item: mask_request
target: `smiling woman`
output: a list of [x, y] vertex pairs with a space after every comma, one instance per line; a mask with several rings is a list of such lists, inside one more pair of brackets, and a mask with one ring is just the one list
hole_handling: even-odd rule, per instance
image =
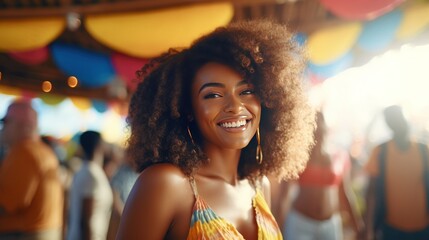
[[266, 175], [271, 174], [279, 178], [295, 177], [304, 168], [308, 155], [307, 151], [312, 142], [312, 133], [314, 125], [314, 114], [308, 105], [300, 84], [300, 78], [304, 63], [302, 51], [289, 32], [282, 26], [266, 21], [233, 23], [221, 28], [197, 40], [187, 49], [173, 50], [152, 61], [139, 72], [141, 82], [131, 100], [128, 119], [131, 129], [128, 152], [142, 173], [136, 183], [125, 208], [117, 239], [283, 239], [270, 209], [270, 187]]
[[247, 146], [250, 140], [255, 134], [256, 130], [259, 126], [261, 111], [261, 104], [259, 98], [255, 95], [253, 84], [243, 79], [238, 73], [224, 65], [216, 63], [206, 63], [196, 74], [191, 92], [192, 98], [192, 106], [194, 110], [193, 114], [197, 125], [201, 135], [207, 136], [207, 140], [204, 144], [205, 151], [210, 151], [209, 149], [214, 146], [220, 146], [224, 148], [241, 149]]

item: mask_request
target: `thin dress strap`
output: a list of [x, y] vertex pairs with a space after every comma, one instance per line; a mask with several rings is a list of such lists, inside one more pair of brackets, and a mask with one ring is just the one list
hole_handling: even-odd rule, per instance
[[263, 190], [262, 183], [262, 179], [258, 179], [256, 182], [256, 190], [261, 192], [262, 194]]
[[249, 182], [252, 187], [255, 191], [255, 192], [259, 192], [257, 191], [261, 192], [262, 190], [262, 179], [250, 179]]
[[195, 179], [192, 175], [189, 179], [190, 184], [194, 195], [196, 197], [198, 196], [198, 192]]

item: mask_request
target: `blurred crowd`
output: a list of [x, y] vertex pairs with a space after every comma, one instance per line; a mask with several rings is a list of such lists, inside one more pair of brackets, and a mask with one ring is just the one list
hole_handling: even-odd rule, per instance
[[5, 116], [2, 120], [0, 175], [0, 239], [39, 239], [43, 240], [58, 239], [114, 239], [125, 202], [138, 175], [129, 161], [122, 146], [104, 141], [100, 133], [95, 131], [86, 131], [78, 134], [68, 142], [64, 142], [51, 136], [39, 135], [37, 128], [37, 114], [32, 107], [31, 102], [26, 100], [17, 100], [10, 105]]
[[[286, 240], [312, 239], [331, 240], [338, 239], [350, 240], [357, 239], [429, 239], [429, 179], [428, 154], [427, 141], [414, 141], [409, 135], [409, 125], [399, 106], [391, 106], [384, 110], [385, 121], [392, 133], [391, 138], [384, 143], [369, 148], [362, 139], [356, 139], [348, 149], [328, 148], [326, 135], [330, 132], [322, 113], [317, 114], [317, 128], [314, 134], [315, 144], [310, 153], [310, 159], [305, 170], [298, 179], [280, 182], [273, 179], [271, 207]], [[51, 136], [40, 136], [37, 130], [37, 114], [27, 100], [17, 100], [10, 105], [2, 122], [0, 157], [0, 239], [109, 239], [115, 238], [124, 205], [138, 174], [121, 146], [104, 141], [101, 134], [95, 131], [80, 132], [69, 142], [64, 142]]]

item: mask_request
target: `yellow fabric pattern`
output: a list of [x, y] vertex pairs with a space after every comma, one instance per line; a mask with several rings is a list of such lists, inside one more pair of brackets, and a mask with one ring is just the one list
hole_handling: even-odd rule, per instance
[[[211, 240], [223, 239], [234, 240], [244, 240], [244, 238], [232, 224], [224, 219], [218, 216], [198, 194], [195, 186], [195, 182], [191, 183], [196, 196], [196, 200], [191, 221], [191, 227], [187, 239], [190, 240], [202, 239]], [[261, 192], [257, 189], [255, 195], [252, 200], [253, 207], [255, 211], [257, 226], [258, 224], [258, 240], [281, 240], [283, 239], [279, 228]]]

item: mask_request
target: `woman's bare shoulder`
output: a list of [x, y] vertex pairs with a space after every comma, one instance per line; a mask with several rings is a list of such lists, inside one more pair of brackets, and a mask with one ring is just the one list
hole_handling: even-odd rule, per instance
[[262, 190], [265, 196], [269, 196], [271, 191], [271, 183], [268, 177], [267, 176], [263, 176], [260, 181], [261, 181], [261, 184]]
[[162, 163], [160, 164], [156, 164], [147, 168], [141, 172], [136, 182], [136, 187], [148, 188], [150, 189], [154, 187], [159, 189], [156, 191], [173, 191], [179, 187], [181, 191], [188, 186], [191, 191], [188, 175], [187, 177], [180, 168], [174, 165], [166, 163]]
[[142, 171], [140, 175], [150, 175], [154, 174], [161, 177], [167, 177], [171, 176], [171, 177], [175, 176], [177, 177], [186, 178], [187, 177], [179, 167], [175, 165], [168, 163], [158, 163], [146, 168], [144, 171]]
[[[187, 176], [177, 167], [171, 164], [156, 164], [145, 169], [139, 176], [128, 198], [121, 221], [121, 224], [118, 239], [162, 239], [166, 237], [167, 232], [171, 232], [173, 223], [180, 219], [184, 219], [183, 211], [189, 213], [192, 208], [193, 200], [192, 190]], [[189, 226], [187, 225], [180, 229], [183, 233], [185, 228], [188, 230]], [[190, 216], [186, 216], [190, 221]], [[172, 233], [175, 234], [178, 230]]]
[[262, 176], [261, 178], [257, 179], [257, 183], [256, 181], [257, 187], [262, 195], [263, 195], [265, 200], [268, 204], [270, 207], [271, 205], [271, 184], [269, 178], [266, 176]]

